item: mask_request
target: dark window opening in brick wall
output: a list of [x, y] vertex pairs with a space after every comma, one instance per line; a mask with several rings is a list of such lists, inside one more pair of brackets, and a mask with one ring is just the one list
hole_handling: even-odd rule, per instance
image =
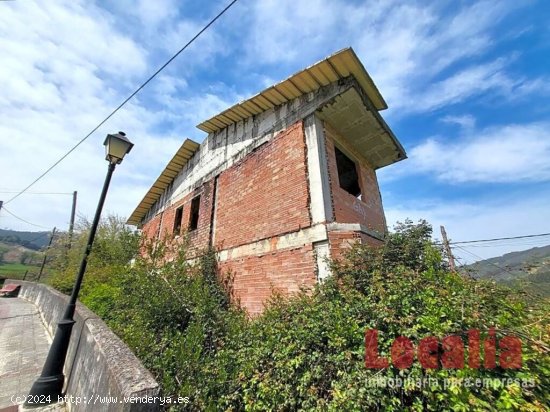
[[189, 231], [196, 230], [198, 226], [199, 215], [200, 201], [200, 196], [196, 196], [198, 197], [193, 198], [191, 204], [190, 216], [189, 225]]
[[173, 231], [175, 235], [176, 235], [180, 234], [181, 230], [182, 222], [183, 210], [183, 206], [177, 208], [175, 212], [174, 224]]
[[357, 169], [355, 162], [348, 157], [341, 151], [335, 147], [335, 151], [339, 182], [340, 187], [359, 199], [361, 198], [361, 189], [359, 184], [359, 180], [358, 176]]

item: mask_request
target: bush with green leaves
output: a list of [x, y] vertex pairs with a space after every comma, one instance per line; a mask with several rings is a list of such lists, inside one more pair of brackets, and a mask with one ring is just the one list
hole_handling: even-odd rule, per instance
[[[215, 252], [206, 250], [199, 259], [191, 264], [186, 253], [187, 247], [181, 246], [174, 248], [171, 242], [149, 243], [144, 246], [144, 256], [138, 258], [135, 263], [118, 281], [119, 297], [115, 316], [110, 317], [109, 324], [129, 345], [159, 380], [165, 394], [192, 397], [194, 409], [201, 410], [215, 407], [219, 395], [224, 392], [225, 381], [229, 379], [227, 373], [231, 360], [227, 359], [221, 363], [217, 361], [217, 355], [226, 342], [238, 333], [245, 324], [244, 312], [230, 305], [228, 295], [217, 278]], [[167, 255], [171, 260], [167, 262]]]
[[[130, 261], [138, 255], [141, 238], [138, 232], [125, 225], [125, 219], [117, 216], [109, 216], [100, 222], [89, 258], [81, 297], [85, 297], [89, 294], [106, 295], [103, 300], [111, 300], [104, 286], [124, 273]], [[49, 284], [66, 294], [70, 293], [80, 266], [83, 254], [87, 244], [91, 223], [82, 217], [76, 224], [71, 242], [68, 233], [61, 233], [47, 253], [51, 258], [50, 265], [54, 272], [53, 276], [47, 279]]]
[[[91, 253], [80, 296], [81, 301], [104, 320], [134, 352], [160, 383], [165, 396], [190, 396], [193, 400], [193, 410], [215, 410], [218, 398], [234, 375], [227, 374], [232, 368], [232, 359], [218, 360], [219, 349], [246, 325], [246, 317], [244, 312], [230, 304], [227, 286], [217, 277], [217, 263], [214, 251], [206, 250], [192, 264], [187, 253], [186, 239], [165, 238], [160, 241], [142, 240], [116, 217], [111, 217], [101, 222]], [[54, 252], [60, 273], [49, 282], [64, 293], [70, 293], [85, 245], [89, 224], [80, 225], [72, 248], [67, 255], [66, 240], [59, 240]]]
[[[220, 402], [222, 409], [259, 411], [274, 410], [310, 410], [345, 411], [378, 410], [388, 411], [409, 410], [453, 410], [460, 411], [483, 410], [547, 410], [550, 385], [550, 366], [547, 347], [543, 344], [548, 335], [545, 307], [541, 302], [537, 314], [529, 308], [522, 296], [487, 282], [479, 282], [448, 271], [439, 249], [430, 241], [431, 227], [425, 222], [416, 223], [406, 222], [397, 226], [382, 248], [359, 245], [351, 249], [346, 258], [332, 264], [334, 276], [312, 293], [301, 293], [298, 297], [276, 297], [263, 315], [251, 323], [228, 349], [237, 363], [238, 374], [230, 393], [223, 396]], [[380, 370], [367, 369], [364, 362], [365, 350], [364, 334], [366, 329], [379, 330], [379, 349], [381, 356], [389, 357], [391, 342], [401, 334], [416, 342], [427, 336], [442, 337], [475, 328], [485, 331], [492, 326], [502, 333], [519, 335], [523, 342], [523, 367], [519, 370], [494, 369], [426, 370], [416, 361], [410, 369], [399, 370], [393, 366]], [[514, 378], [535, 384], [535, 388], [523, 389], [516, 384], [479, 388], [463, 386], [443, 387], [444, 378]], [[398, 377], [410, 383], [430, 377], [441, 386], [414, 387], [390, 387], [382, 384]]]
[[[511, 410], [542, 411], [548, 409], [550, 382], [547, 301], [529, 302], [528, 297], [488, 282], [477, 281], [449, 271], [441, 250], [431, 242], [431, 228], [424, 220], [416, 224], [406, 221], [389, 234], [384, 246], [376, 248], [356, 244], [341, 261], [331, 263], [333, 276], [313, 291], [305, 291], [293, 296], [274, 296], [261, 316], [251, 319], [229, 301], [229, 285], [221, 281], [228, 278], [217, 273], [215, 252], [206, 250], [200, 259], [189, 260], [185, 239], [142, 242], [133, 266], [126, 263], [139, 249], [132, 235], [117, 225], [113, 231], [122, 233], [107, 240], [110, 230], [99, 232], [98, 248], [93, 250], [81, 297], [85, 304], [105, 319], [109, 325], [130, 347], [159, 381], [165, 396], [188, 396], [191, 403], [173, 408], [186, 410], [269, 411], [457, 410]], [[523, 340], [523, 367], [519, 370], [497, 369], [424, 370], [416, 360], [411, 368], [400, 370], [392, 366], [380, 370], [366, 369], [365, 362], [365, 329], [378, 329], [380, 355], [388, 358], [392, 341], [402, 334], [416, 343], [425, 336], [442, 337], [475, 328], [485, 331], [492, 326], [501, 334], [515, 334]], [[441, 386], [403, 387], [379, 386], [377, 382], [398, 377], [414, 379], [433, 378], [441, 382], [445, 378], [514, 378], [533, 381], [535, 388], [522, 388], [515, 384], [492, 387]]]

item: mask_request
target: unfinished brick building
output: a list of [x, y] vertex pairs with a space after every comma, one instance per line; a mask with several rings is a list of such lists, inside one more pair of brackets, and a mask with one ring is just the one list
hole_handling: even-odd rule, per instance
[[343, 50], [205, 121], [197, 127], [209, 134], [202, 144], [186, 140], [129, 218], [128, 223], [139, 226], [150, 238], [161, 238], [166, 234], [187, 234], [193, 248], [197, 250], [213, 245], [219, 252], [220, 265], [223, 271], [231, 270], [234, 276], [234, 294], [251, 314], [261, 312], [265, 301], [275, 289], [288, 294], [314, 284], [328, 275], [325, 257], [336, 257], [353, 241], [380, 243], [384, 238], [387, 228], [375, 170], [406, 158], [405, 151], [378, 112], [388, 107], [352, 48]]

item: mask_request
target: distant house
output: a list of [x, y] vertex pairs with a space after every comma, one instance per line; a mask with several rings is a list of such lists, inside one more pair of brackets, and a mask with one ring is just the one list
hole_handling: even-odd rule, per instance
[[129, 218], [128, 223], [139, 226], [148, 237], [161, 239], [165, 234], [188, 234], [191, 247], [196, 250], [212, 245], [217, 249], [222, 271], [231, 270], [234, 276], [234, 294], [251, 314], [259, 313], [274, 289], [291, 294], [303, 286], [310, 286], [329, 275], [325, 257], [336, 257], [352, 242], [382, 243], [387, 227], [375, 170], [406, 158], [405, 151], [379, 113], [388, 107], [352, 48], [347, 48], [197, 125], [209, 135], [202, 144], [186, 140]]

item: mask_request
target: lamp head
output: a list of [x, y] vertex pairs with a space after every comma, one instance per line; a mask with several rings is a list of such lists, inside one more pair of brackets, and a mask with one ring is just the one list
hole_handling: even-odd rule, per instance
[[108, 134], [105, 139], [104, 144], [106, 148], [106, 160], [114, 164], [120, 164], [127, 153], [129, 153], [133, 146], [133, 144], [126, 137], [125, 133], [120, 131], [115, 134]]

